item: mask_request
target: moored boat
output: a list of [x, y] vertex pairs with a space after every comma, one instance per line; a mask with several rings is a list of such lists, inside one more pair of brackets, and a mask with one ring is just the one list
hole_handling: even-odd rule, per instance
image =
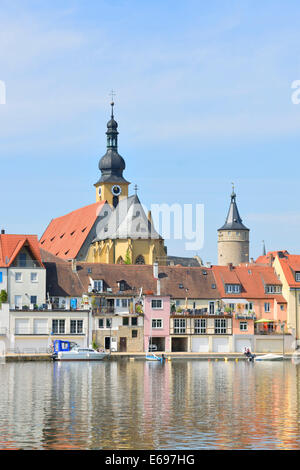
[[163, 361], [163, 357], [161, 357], [157, 356], [153, 353], [148, 352], [146, 355], [146, 359], [147, 361], [151, 361], [162, 362]]
[[270, 353], [262, 356], [259, 356], [255, 357], [255, 361], [272, 361], [283, 360], [283, 355], [279, 355]]
[[102, 360], [109, 356], [109, 354], [105, 352], [100, 352], [95, 350], [91, 348], [84, 348], [76, 347], [68, 351], [59, 351], [57, 354], [56, 360], [64, 361], [73, 360], [81, 361], [88, 360], [86, 361], [95, 360]]

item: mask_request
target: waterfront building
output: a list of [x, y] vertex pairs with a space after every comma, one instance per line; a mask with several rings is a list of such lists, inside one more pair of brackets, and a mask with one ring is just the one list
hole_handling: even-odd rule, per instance
[[287, 301], [287, 311], [286, 320], [283, 326], [284, 331], [293, 334], [298, 347], [299, 346], [300, 328], [300, 255], [295, 255], [289, 254], [287, 250], [283, 250], [281, 251], [271, 251], [266, 254], [261, 256], [256, 260], [256, 264], [273, 266], [276, 273], [282, 284], [282, 292]]
[[243, 224], [237, 207], [236, 198], [236, 194], [233, 187], [230, 205], [226, 220], [222, 227], [218, 229], [218, 265], [225, 266], [230, 262], [234, 265], [238, 265], [241, 263], [249, 262], [249, 229]]
[[233, 322], [233, 350], [239, 352], [243, 351], [246, 346], [257, 352], [277, 352], [282, 350], [282, 335], [281, 326], [286, 319], [287, 313], [287, 302], [285, 297], [282, 293], [282, 283], [272, 266], [260, 266], [256, 264], [249, 264], [238, 266], [234, 266], [230, 264], [227, 266], [214, 266], [212, 267], [218, 288], [222, 296], [221, 301], [224, 311], [232, 314]]
[[160, 264], [166, 264], [167, 252], [163, 239], [155, 230], [150, 212], [146, 215], [142, 205], [137, 195], [137, 188], [134, 195], [128, 195], [128, 187], [130, 183], [124, 178], [125, 162], [118, 152], [118, 125], [114, 118], [113, 109], [115, 103], [111, 103], [112, 107], [111, 118], [107, 124], [107, 150], [104, 156], [100, 159], [99, 166], [101, 173], [100, 177], [95, 184], [96, 192], [96, 203], [76, 210], [64, 216], [53, 219], [48, 226], [40, 240], [40, 247], [61, 259], [83, 261], [94, 263], [121, 264], [125, 263], [138, 264], [152, 264], [156, 261]]
[[144, 296], [143, 302], [144, 304], [144, 351], [162, 351], [169, 352], [171, 351], [170, 330], [170, 296], [155, 294], [151, 294], [149, 291], [149, 294]]

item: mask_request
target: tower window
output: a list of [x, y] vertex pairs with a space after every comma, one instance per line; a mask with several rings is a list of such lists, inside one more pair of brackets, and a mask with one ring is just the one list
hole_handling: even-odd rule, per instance
[[116, 208], [118, 204], [119, 200], [119, 197], [117, 196], [113, 196], [113, 207]]

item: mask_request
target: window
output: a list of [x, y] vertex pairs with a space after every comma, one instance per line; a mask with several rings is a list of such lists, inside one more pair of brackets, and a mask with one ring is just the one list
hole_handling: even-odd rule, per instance
[[30, 299], [30, 303], [34, 305], [38, 304], [37, 303], [37, 296], [31, 296]]
[[143, 256], [141, 255], [140, 255], [136, 258], [135, 263], [136, 264], [141, 264], [139, 265], [143, 264], [143, 265], [145, 264], [145, 260]]
[[70, 333], [73, 334], [79, 334], [83, 333], [83, 320], [71, 320], [70, 323]]
[[151, 303], [152, 309], [161, 309], [162, 307], [162, 300], [160, 299], [152, 299]]
[[249, 302], [248, 306], [249, 310], [251, 310], [252, 312], [253, 308], [253, 303], [251, 302]]
[[20, 295], [15, 295], [14, 300], [15, 298], [15, 305], [16, 309], [18, 309], [22, 307], [22, 296]]
[[37, 273], [31, 273], [31, 282], [37, 282], [38, 278]]
[[132, 338], [137, 338], [138, 336], [138, 330], [132, 330]]
[[94, 280], [94, 290], [96, 290], [98, 292], [103, 292], [103, 280]]
[[241, 291], [241, 286], [238, 284], [226, 284], [226, 293], [240, 293]]
[[235, 304], [231, 303], [229, 303], [229, 308], [233, 311], [235, 311]]
[[52, 320], [52, 333], [55, 334], [65, 334], [65, 320], [60, 320], [54, 319], [56, 320]]
[[129, 324], [129, 318], [127, 317], [123, 317], [123, 323], [122, 321], [123, 326], [128, 326]]
[[265, 312], [270, 312], [270, 303], [264, 303], [264, 308]]
[[116, 307], [120, 307], [120, 299], [115, 299], [115, 305]]
[[98, 322], [98, 327], [99, 329], [103, 329], [104, 327], [104, 319], [99, 319]]
[[226, 334], [226, 319], [215, 319], [215, 334]]
[[112, 322], [111, 318], [107, 318], [109, 319], [106, 319], [106, 328], [111, 328]]
[[194, 333], [197, 334], [206, 334], [206, 319], [195, 319], [194, 322]]
[[186, 319], [181, 318], [179, 319], [174, 319], [174, 333], [177, 334], [184, 334], [186, 331]]
[[124, 291], [125, 289], [125, 281], [120, 281], [119, 284], [119, 289], [120, 291]]
[[16, 272], [15, 275], [15, 282], [22, 282], [22, 273], [18, 272]]
[[247, 331], [248, 329], [248, 322], [240, 322], [240, 331]]
[[22, 267], [26, 267], [26, 253], [20, 253], [19, 256], [19, 266]]
[[163, 327], [163, 323], [162, 319], [152, 319], [152, 328], [155, 329], [161, 329]]
[[283, 310], [284, 310], [284, 305], [280, 305], [280, 309]]
[[137, 317], [132, 317], [131, 321], [131, 325], [133, 326], [137, 326], [138, 325], [138, 321]]
[[123, 299], [121, 300], [122, 306], [122, 308], [128, 308], [129, 306], [129, 299]]
[[209, 302], [209, 313], [210, 315], [214, 315], [215, 311], [215, 303], [216, 302], [213, 301]]
[[295, 278], [296, 282], [300, 282], [300, 272], [296, 272], [295, 274]]
[[267, 285], [265, 288], [265, 293], [269, 294], [274, 293], [281, 293], [281, 286], [271, 285]]

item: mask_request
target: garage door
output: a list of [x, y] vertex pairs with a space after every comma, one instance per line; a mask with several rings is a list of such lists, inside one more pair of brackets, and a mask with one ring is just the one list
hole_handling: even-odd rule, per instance
[[46, 319], [34, 319], [34, 334], [48, 334], [48, 320]]
[[209, 350], [209, 345], [208, 338], [192, 338], [192, 352], [208, 352]]
[[251, 340], [246, 338], [242, 338], [240, 339], [236, 339], [235, 344], [235, 352], [239, 353], [243, 353], [245, 348], [249, 348], [251, 351]]
[[213, 338], [213, 352], [229, 352], [229, 343], [228, 338]]
[[262, 339], [257, 339], [256, 342], [256, 352], [263, 352], [267, 353], [271, 352], [274, 353], [278, 352], [282, 352], [283, 347], [281, 338], [278, 340], [274, 339], [270, 340]]

